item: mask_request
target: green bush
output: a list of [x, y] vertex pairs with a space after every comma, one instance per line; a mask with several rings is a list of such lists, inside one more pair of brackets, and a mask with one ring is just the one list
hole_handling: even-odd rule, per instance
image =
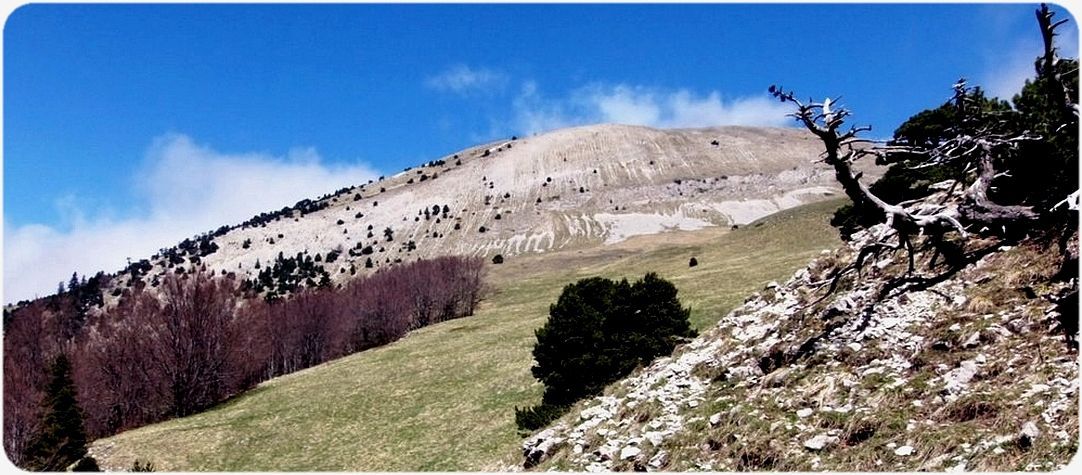
[[696, 335], [688, 320], [690, 310], [680, 305], [674, 285], [650, 272], [642, 279], [630, 285], [626, 279], [619, 282], [597, 277], [584, 279], [565, 287], [557, 302], [551, 306], [549, 320], [535, 332], [537, 340], [533, 352], [536, 363], [531, 373], [545, 385], [543, 400], [544, 405], [568, 405], [583, 397], [600, 393], [606, 385], [628, 374], [637, 366], [648, 363], [658, 356], [670, 354], [680, 339]]

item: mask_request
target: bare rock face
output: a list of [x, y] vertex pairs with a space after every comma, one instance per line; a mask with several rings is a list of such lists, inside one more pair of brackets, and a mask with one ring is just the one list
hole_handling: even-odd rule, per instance
[[[515, 255], [613, 243], [638, 235], [747, 223], [779, 210], [841, 194], [828, 167], [818, 162], [818, 142], [806, 132], [793, 129], [726, 127], [702, 129], [660, 130], [637, 126], [599, 125], [560, 130], [532, 137], [490, 143], [456, 152], [375, 182], [353, 187], [263, 221], [234, 227], [210, 240], [216, 250], [199, 259], [212, 272], [230, 272], [243, 279], [257, 275], [256, 262], [268, 265], [281, 253], [288, 257], [304, 251], [310, 255], [335, 253], [335, 261], [320, 263], [336, 283], [404, 261], [453, 254], [512, 259]], [[144, 281], [168, 271], [167, 258], [155, 256]], [[115, 285], [131, 285], [130, 276], [122, 273]], [[392, 229], [393, 240], [385, 239], [384, 229]], [[371, 254], [360, 253], [368, 245], [377, 251]], [[373, 268], [364, 266], [371, 257]]]

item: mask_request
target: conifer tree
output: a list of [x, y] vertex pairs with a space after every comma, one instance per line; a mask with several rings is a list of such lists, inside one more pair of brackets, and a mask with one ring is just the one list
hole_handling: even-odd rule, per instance
[[38, 471], [62, 471], [85, 456], [87, 439], [84, 427], [82, 412], [78, 406], [76, 390], [72, 377], [72, 366], [66, 355], [62, 353], [54, 359], [49, 368], [49, 381], [43, 403], [43, 427], [34, 440], [29, 449], [27, 468]]

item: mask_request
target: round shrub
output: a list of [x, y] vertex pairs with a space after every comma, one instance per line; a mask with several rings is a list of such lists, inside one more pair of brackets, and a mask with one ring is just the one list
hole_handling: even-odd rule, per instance
[[535, 332], [537, 340], [533, 352], [536, 363], [531, 370], [533, 375], [545, 385], [543, 404], [568, 405], [583, 397], [599, 393], [606, 385], [628, 374], [637, 366], [648, 363], [658, 356], [670, 354], [679, 339], [694, 336], [688, 320], [690, 309], [682, 307], [676, 296], [677, 290], [674, 285], [650, 272], [642, 279], [630, 285], [626, 279], [619, 282], [599, 277], [584, 279], [566, 286], [555, 304], [550, 306], [550, 316], [546, 324]]

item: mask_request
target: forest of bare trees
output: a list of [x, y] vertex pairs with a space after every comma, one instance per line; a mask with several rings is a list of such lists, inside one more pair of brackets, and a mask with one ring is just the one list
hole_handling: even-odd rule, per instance
[[259, 382], [392, 341], [421, 326], [472, 314], [483, 293], [484, 262], [479, 258], [441, 257], [397, 266], [351, 282], [339, 288], [308, 289], [289, 298], [270, 302], [257, 298], [243, 299], [237, 280], [200, 273], [170, 276], [154, 291], [138, 291], [124, 296], [116, 306], [92, 316], [74, 326], [72, 322], [83, 317], [75, 301], [62, 294], [29, 303], [6, 316], [4, 339], [4, 448], [15, 463], [20, 464], [42, 426], [42, 406], [50, 362], [62, 353], [72, 361], [74, 381], [88, 436], [92, 439], [161, 420], [196, 413], [247, 390]]

